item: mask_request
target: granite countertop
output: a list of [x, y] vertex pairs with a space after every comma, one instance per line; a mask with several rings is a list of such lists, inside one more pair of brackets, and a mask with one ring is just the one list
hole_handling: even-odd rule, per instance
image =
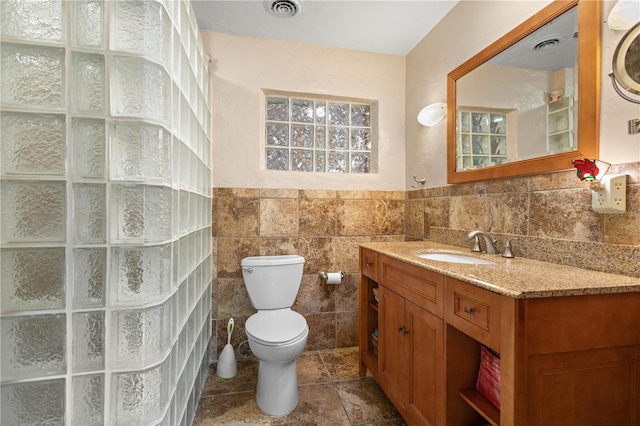
[[[360, 246], [388, 256], [474, 285], [513, 298], [536, 298], [562, 296], [634, 292], [640, 292], [640, 278], [606, 273], [518, 257], [509, 259], [496, 255], [489, 255], [482, 253], [472, 253], [469, 249], [426, 241], [414, 242], [376, 242], [359, 244]], [[497, 264], [485, 265], [450, 263], [420, 258], [414, 255], [426, 252], [456, 253], [491, 260]]]

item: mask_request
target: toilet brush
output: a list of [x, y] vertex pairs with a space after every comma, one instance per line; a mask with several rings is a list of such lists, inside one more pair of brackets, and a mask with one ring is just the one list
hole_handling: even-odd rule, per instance
[[227, 343], [220, 354], [219, 358], [218, 358], [216, 374], [222, 378], [231, 378], [235, 376], [237, 372], [237, 367], [235, 353], [232, 345], [231, 344], [231, 335], [233, 330], [234, 324], [233, 318], [230, 318], [227, 325], [228, 337]]

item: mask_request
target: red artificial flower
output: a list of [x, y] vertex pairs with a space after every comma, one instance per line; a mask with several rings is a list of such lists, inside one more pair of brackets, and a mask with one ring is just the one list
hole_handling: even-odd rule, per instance
[[573, 165], [577, 170], [577, 176], [581, 181], [584, 180], [591, 181], [595, 180], [599, 172], [599, 169], [596, 164], [595, 160], [587, 159], [586, 158], [582, 160], [572, 160]]

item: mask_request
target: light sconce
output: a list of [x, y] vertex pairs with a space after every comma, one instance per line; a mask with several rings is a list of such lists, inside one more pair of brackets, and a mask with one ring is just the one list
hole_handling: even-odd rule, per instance
[[608, 27], [613, 30], [628, 30], [640, 20], [640, 2], [637, 0], [619, 0], [613, 7], [608, 15], [607, 22]]
[[611, 164], [599, 160], [586, 158], [572, 161], [573, 166], [577, 169], [577, 177], [582, 181], [589, 181], [592, 192], [592, 207], [594, 211], [601, 213], [612, 213], [621, 214], [626, 212], [626, 175], [622, 174], [618, 175], [605, 175]]
[[419, 113], [417, 119], [420, 124], [424, 126], [431, 127], [437, 124], [446, 116], [447, 112], [447, 106], [446, 102], [437, 102], [424, 107]]

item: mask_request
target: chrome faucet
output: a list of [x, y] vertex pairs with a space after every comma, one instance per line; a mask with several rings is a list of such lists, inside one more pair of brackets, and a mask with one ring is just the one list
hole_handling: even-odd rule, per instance
[[486, 251], [487, 254], [496, 254], [494, 243], [491, 239], [489, 235], [485, 232], [481, 230], [476, 230], [469, 232], [469, 233], [467, 237], [469, 240], [476, 238], [479, 236], [483, 237], [485, 241]]

